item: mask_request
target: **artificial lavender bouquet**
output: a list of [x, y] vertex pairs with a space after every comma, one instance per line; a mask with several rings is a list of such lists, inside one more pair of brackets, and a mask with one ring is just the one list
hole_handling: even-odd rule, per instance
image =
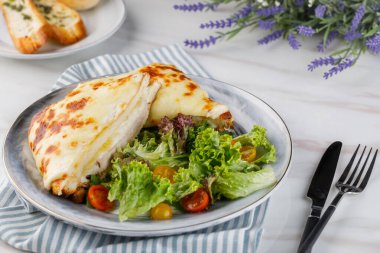
[[329, 69], [323, 74], [326, 79], [354, 65], [362, 53], [369, 51], [376, 54], [380, 52], [380, 0], [296, 0], [207, 0], [209, 1], [190, 4], [175, 4], [174, 9], [181, 11], [195, 12], [199, 11], [216, 10], [221, 4], [236, 3], [238, 11], [226, 19], [210, 21], [199, 25], [201, 29], [215, 30], [215, 33], [207, 38], [199, 40], [185, 40], [185, 45], [192, 48], [201, 48], [208, 47], [222, 40], [231, 38], [245, 28], [256, 28], [268, 30], [268, 35], [258, 41], [261, 46], [281, 38], [286, 39], [291, 47], [296, 50], [302, 47], [298, 37], [310, 37], [319, 34], [322, 38], [315, 47], [321, 53], [326, 52], [333, 40], [338, 39], [342, 45], [341, 49], [331, 52], [329, 56], [312, 60], [307, 69], [311, 71], [326, 65]]

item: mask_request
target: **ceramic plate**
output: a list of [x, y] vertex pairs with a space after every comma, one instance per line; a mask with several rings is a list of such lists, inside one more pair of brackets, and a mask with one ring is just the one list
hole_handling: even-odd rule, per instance
[[100, 212], [52, 195], [41, 186], [42, 179], [38, 173], [27, 142], [27, 131], [32, 117], [44, 107], [61, 99], [77, 85], [71, 85], [55, 91], [37, 101], [29, 107], [20, 115], [11, 128], [6, 138], [4, 150], [4, 160], [8, 177], [15, 188], [26, 200], [42, 211], [57, 218], [73, 225], [91, 230], [118, 235], [133, 236], [159, 236], [193, 231], [211, 226], [227, 221], [252, 209], [267, 199], [280, 185], [289, 169], [292, 152], [292, 144], [290, 134], [283, 120], [270, 106], [257, 97], [233, 86], [218, 81], [189, 75], [207, 91], [213, 99], [228, 106], [238, 125], [239, 130], [246, 132], [250, 130], [253, 124], [260, 124], [266, 128], [269, 137], [277, 149], [277, 161], [273, 166], [278, 183], [272, 187], [258, 191], [244, 198], [232, 201], [219, 201], [207, 211], [199, 214], [189, 214], [181, 213], [174, 215], [173, 219], [165, 221], [152, 221], [146, 215], [123, 222], [119, 222], [116, 214]]
[[80, 41], [74, 44], [66, 46], [63, 46], [50, 41], [42, 47], [34, 54], [23, 54], [17, 51], [13, 44], [4, 20], [3, 15], [0, 14], [0, 56], [19, 59], [44, 59], [60, 57], [71, 54], [98, 44], [109, 38], [111, 36], [118, 30], [125, 20], [126, 14], [125, 4], [123, 0], [101, 0], [97, 6], [87, 11], [80, 12], [87, 30], [87, 37]]

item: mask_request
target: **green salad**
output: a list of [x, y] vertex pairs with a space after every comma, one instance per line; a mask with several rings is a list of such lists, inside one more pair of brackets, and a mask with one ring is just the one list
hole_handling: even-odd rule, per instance
[[[266, 129], [255, 124], [250, 132], [238, 136], [232, 131], [219, 131], [211, 125], [205, 121], [195, 120], [190, 116], [180, 114], [172, 120], [166, 117], [162, 119], [158, 127], [142, 129], [136, 138], [124, 147], [117, 150], [112, 159], [109, 169], [100, 175], [91, 177], [91, 186], [88, 193], [88, 203], [92, 204], [97, 209], [104, 211], [110, 211], [117, 202], [120, 222], [150, 211], [152, 219], [168, 219], [172, 217], [172, 209], [176, 208], [186, 212], [200, 212], [205, 210], [216, 201], [222, 198], [233, 199], [244, 197], [256, 191], [273, 185], [276, 181], [273, 170], [267, 165], [276, 161], [276, 151], [274, 146], [267, 138]], [[101, 202], [104, 208], [98, 208], [98, 204], [91, 195], [91, 191], [96, 193], [96, 187], [106, 189], [103, 193], [107, 197], [107, 201]]]

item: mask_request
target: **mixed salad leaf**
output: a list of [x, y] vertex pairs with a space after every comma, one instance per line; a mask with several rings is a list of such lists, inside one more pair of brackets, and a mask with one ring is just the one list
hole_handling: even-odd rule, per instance
[[[256, 191], [273, 185], [276, 181], [273, 170], [266, 165], [276, 161], [276, 150], [267, 137], [265, 128], [255, 125], [250, 132], [237, 136], [230, 132], [219, 132], [206, 122], [201, 121], [195, 122], [192, 117], [180, 114], [171, 120], [165, 116], [157, 128], [143, 129], [134, 141], [117, 151], [111, 163], [111, 167], [106, 175], [102, 177], [102, 184], [109, 189], [108, 201], [119, 201], [119, 217], [120, 221], [145, 213], [164, 201], [176, 207], [185, 200], [194, 201], [193, 195], [201, 196], [200, 189], [208, 194], [212, 204], [215, 200], [222, 198], [234, 199], [246, 196]], [[156, 174], [157, 168], [160, 168], [160, 173]], [[173, 175], [169, 180], [168, 174]], [[163, 170], [168, 170], [162, 175]]]
[[120, 202], [119, 215], [119, 219], [122, 220], [142, 214], [148, 211], [153, 207], [169, 198], [172, 190], [168, 178], [154, 177], [147, 165], [137, 161], [132, 161], [127, 165], [119, 163], [118, 159], [113, 162], [113, 169], [110, 173], [112, 174], [112, 179], [110, 183], [110, 188], [108, 198], [111, 201], [117, 200]]

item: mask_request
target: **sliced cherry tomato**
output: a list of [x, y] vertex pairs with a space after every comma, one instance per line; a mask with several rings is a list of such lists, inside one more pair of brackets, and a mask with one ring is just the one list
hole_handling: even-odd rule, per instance
[[241, 158], [241, 159], [245, 161], [250, 162], [254, 161], [256, 158], [256, 148], [252, 146], [244, 146], [240, 148]]
[[87, 196], [91, 206], [100, 211], [106, 212], [111, 211], [114, 207], [114, 203], [108, 200], [108, 193], [109, 191], [105, 186], [101, 185], [93, 185], [89, 188]]
[[198, 189], [198, 190], [188, 195], [181, 199], [180, 203], [182, 207], [185, 211], [194, 213], [203, 211], [203, 210], [207, 208], [209, 204], [210, 198], [208, 194], [205, 189], [201, 188]]
[[150, 214], [150, 215], [153, 220], [164, 220], [171, 219], [173, 214], [172, 208], [167, 204], [165, 203], [161, 203], [151, 209]]
[[176, 172], [177, 171], [168, 166], [164, 165], [160, 165], [156, 167], [153, 172], [153, 176], [159, 176], [163, 178], [168, 178], [171, 183], [174, 183], [174, 181], [173, 177]]

